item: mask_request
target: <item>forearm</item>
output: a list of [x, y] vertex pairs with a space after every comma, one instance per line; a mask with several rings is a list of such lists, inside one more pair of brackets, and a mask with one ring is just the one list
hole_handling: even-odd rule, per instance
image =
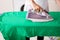
[[34, 6], [39, 4], [37, 4], [37, 2], [36, 4], [34, 0], [30, 0], [32, 5]]
[[34, 10], [38, 12], [42, 11], [43, 9], [39, 6], [41, 5], [39, 5], [33, 0], [29, 0], [31, 4], [33, 10]]
[[57, 3], [60, 7], [60, 0], [56, 0]]

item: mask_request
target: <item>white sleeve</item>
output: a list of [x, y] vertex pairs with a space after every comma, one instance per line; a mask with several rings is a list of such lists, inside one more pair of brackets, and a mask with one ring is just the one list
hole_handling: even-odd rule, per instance
[[24, 11], [28, 11], [28, 10], [32, 9], [32, 5], [30, 0], [26, 0], [25, 4]]
[[48, 0], [33, 0], [44, 9], [47, 11], [49, 10], [48, 7]]
[[60, 13], [60, 8], [57, 4], [55, 0], [48, 0], [49, 6], [49, 11], [56, 11], [54, 12], [59, 11]]

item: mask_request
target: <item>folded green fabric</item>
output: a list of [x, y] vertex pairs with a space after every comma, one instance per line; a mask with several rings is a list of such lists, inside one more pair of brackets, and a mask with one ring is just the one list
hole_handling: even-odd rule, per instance
[[6, 40], [26, 40], [25, 36], [26, 37], [39, 36], [60, 36], [60, 17], [59, 19], [60, 15], [60, 12], [49, 12], [49, 13], [53, 18], [54, 20], [53, 21], [45, 22], [33, 22], [29, 20], [26, 19], [26, 16], [27, 12], [7, 12], [3, 14], [2, 15], [2, 19], [1, 23], [2, 21], [1, 28], [2, 30], [1, 31], [3, 35]]

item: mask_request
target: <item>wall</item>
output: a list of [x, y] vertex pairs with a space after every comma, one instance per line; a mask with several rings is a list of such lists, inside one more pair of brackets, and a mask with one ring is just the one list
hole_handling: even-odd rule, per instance
[[21, 6], [24, 4], [25, 0], [0, 0], [0, 14], [3, 12], [14, 11], [12, 10], [16, 11], [20, 11]]
[[20, 11], [21, 6], [25, 3], [26, 0], [14, 0], [14, 11]]
[[0, 13], [9, 11], [13, 11], [13, 1], [11, 0], [0, 0]]

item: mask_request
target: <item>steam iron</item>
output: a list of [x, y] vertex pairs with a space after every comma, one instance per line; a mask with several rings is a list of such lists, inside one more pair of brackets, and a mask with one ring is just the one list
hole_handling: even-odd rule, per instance
[[27, 19], [32, 21], [33, 22], [46, 22], [54, 20], [53, 19], [48, 13], [48, 12], [44, 10], [43, 12], [37, 12], [33, 10], [29, 10], [27, 13], [26, 19], [27, 17]]

